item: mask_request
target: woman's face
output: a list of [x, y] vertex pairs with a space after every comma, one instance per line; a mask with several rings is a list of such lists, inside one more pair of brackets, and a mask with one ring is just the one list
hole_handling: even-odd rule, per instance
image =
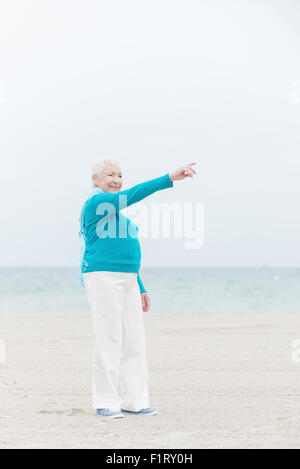
[[122, 171], [118, 165], [113, 165], [109, 164], [104, 166], [101, 177], [94, 175], [92, 177], [94, 184], [99, 187], [105, 192], [115, 193], [120, 191], [122, 187], [123, 183], [122, 176]]

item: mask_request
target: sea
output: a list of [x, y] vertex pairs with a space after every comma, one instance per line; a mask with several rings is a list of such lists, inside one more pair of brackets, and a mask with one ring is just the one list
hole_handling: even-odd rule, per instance
[[[161, 314], [219, 314], [230, 313], [239, 314], [252, 313], [257, 314], [280, 313], [300, 313], [300, 268], [279, 268], [263, 266], [258, 268], [252, 268], [196, 267], [192, 268], [172, 267], [144, 267], [140, 269], [140, 275], [151, 301], [150, 313]], [[85, 294], [84, 288], [80, 282], [80, 274], [78, 268], [70, 267], [1, 267], [0, 272], [0, 313], [23, 314], [90, 314], [90, 309]]]

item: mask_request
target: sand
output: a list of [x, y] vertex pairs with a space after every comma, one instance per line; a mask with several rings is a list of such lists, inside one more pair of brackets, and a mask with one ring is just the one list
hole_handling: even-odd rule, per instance
[[263, 315], [158, 315], [145, 313], [145, 324], [149, 373], [150, 405], [157, 409], [158, 415], [149, 417], [128, 415], [123, 419], [104, 421], [92, 410], [90, 385], [93, 333], [90, 315], [0, 315], [0, 339], [5, 341], [7, 358], [6, 363], [0, 365], [0, 448], [235, 448], [300, 448], [300, 363], [292, 362], [292, 341], [300, 338], [300, 315], [271, 314]]

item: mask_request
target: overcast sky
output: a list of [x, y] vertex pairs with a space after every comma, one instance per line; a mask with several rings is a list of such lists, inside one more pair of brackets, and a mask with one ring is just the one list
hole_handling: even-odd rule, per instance
[[78, 218], [82, 203], [90, 189], [90, 168], [99, 159], [109, 156], [119, 160], [124, 176], [124, 188], [165, 174], [186, 163], [196, 161], [197, 177], [174, 183], [174, 188], [154, 193], [146, 202], [203, 202], [205, 209], [203, 248], [196, 250], [186, 250], [184, 239], [141, 239], [143, 266], [165, 265], [200, 266], [300, 266], [300, 3], [296, 0], [219, 0], [97, 0], [10, 0], [2, 1], [0, 15], [1, 64], [0, 69], [1, 238], [0, 265], [76, 265], [79, 258]]

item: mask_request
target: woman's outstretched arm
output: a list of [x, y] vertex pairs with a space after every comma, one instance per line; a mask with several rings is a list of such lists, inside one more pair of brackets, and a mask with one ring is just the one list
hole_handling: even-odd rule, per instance
[[173, 184], [168, 173], [163, 176], [138, 184], [129, 189], [121, 191], [117, 193], [101, 193], [94, 196], [90, 199], [92, 204], [96, 204], [107, 203], [113, 204], [116, 210], [117, 211], [121, 210], [135, 203], [136, 203], [157, 191], [171, 187], [173, 187]]
[[[91, 203], [98, 205], [101, 203], [112, 203], [117, 211], [121, 210], [135, 203], [136, 203], [157, 191], [173, 187], [173, 181], [178, 181], [188, 177], [192, 177], [196, 172], [191, 166], [197, 163], [194, 162], [179, 168], [173, 172], [166, 174], [162, 176], [136, 185], [129, 189], [115, 193], [101, 193], [96, 195], [91, 198]], [[122, 198], [121, 196], [127, 196]]]

